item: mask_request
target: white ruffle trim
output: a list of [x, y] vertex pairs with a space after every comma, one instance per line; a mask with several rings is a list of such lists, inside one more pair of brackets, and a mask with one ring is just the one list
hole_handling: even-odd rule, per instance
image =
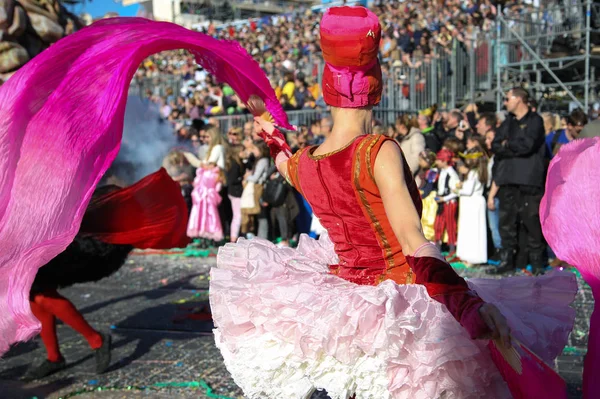
[[[277, 247], [269, 242], [261, 240], [243, 240], [221, 248], [218, 258], [218, 267], [211, 270], [210, 302], [216, 327], [215, 338], [230, 373], [249, 399], [306, 399], [317, 389], [325, 389], [332, 399], [346, 399], [355, 394], [357, 399], [427, 399], [510, 398], [510, 393], [490, 357], [484, 342], [471, 340], [467, 333], [441, 304], [431, 299], [422, 285], [398, 285], [388, 280], [376, 286], [359, 286], [327, 273], [329, 265], [337, 262], [332, 243], [325, 237], [318, 241], [303, 236], [297, 250]], [[542, 329], [562, 328], [568, 317], [553, 317], [570, 314], [565, 295], [558, 295], [552, 306], [544, 307]], [[510, 294], [510, 284], [485, 280], [471, 286], [478, 290], [485, 289], [499, 296], [494, 287], [498, 286], [503, 298]], [[519, 290], [534, 285], [535, 279], [530, 278], [526, 283], [517, 284]], [[510, 317], [524, 316], [516, 309], [511, 309]], [[528, 329], [535, 328], [535, 319], [527, 322]], [[552, 336], [551, 331], [539, 332], [542, 337]], [[528, 305], [524, 315], [532, 317]]]

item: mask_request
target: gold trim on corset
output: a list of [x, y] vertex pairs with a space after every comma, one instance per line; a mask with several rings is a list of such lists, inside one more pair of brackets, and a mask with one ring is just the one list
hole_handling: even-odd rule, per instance
[[299, 150], [288, 160], [288, 168], [289, 183], [303, 196], [302, 190], [300, 186], [299, 171], [299, 165], [301, 154], [309, 148], [307, 147]]
[[[367, 151], [366, 157], [366, 161], [369, 175], [373, 182], [376, 184], [371, 161], [371, 152], [372, 146]], [[406, 284], [410, 284], [414, 283], [414, 273], [409, 266], [406, 277]], [[379, 283], [385, 280], [385, 275], [381, 275]], [[393, 267], [394, 261], [392, 255], [392, 261], [388, 269]], [[386, 141], [388, 140], [384, 136], [380, 136]]]
[[407, 277], [406, 284], [413, 284], [414, 282], [414, 277], [415, 277], [414, 273], [410, 267], [409, 265], [409, 269], [407, 273]]
[[320, 146], [312, 146], [308, 148], [307, 156], [311, 159], [316, 160], [320, 160], [330, 156], [338, 153], [346, 149], [352, 145], [357, 139], [364, 136], [365, 135], [359, 135], [340, 148], [330, 152], [324, 154], [314, 155], [313, 153]]
[[[381, 238], [385, 255], [385, 261], [388, 267], [387, 267], [386, 271], [394, 266], [393, 254], [388, 240], [379, 221], [375, 215], [367, 199], [363, 189], [360, 184], [361, 150], [368, 140], [363, 140], [359, 145], [355, 155], [354, 176], [354, 184], [361, 200], [362, 204], [367, 211], [372, 224], [374, 225], [377, 233]], [[379, 136], [375, 136], [371, 140], [367, 149], [367, 154], [369, 154], [372, 149], [377, 143], [379, 139]]]
[[378, 140], [367, 149], [366, 158], [367, 170], [370, 177], [374, 184], [375, 180], [371, 163], [371, 151], [372, 147], [376, 144], [379, 139], [379, 137], [385, 137], [383, 136], [378, 136]]

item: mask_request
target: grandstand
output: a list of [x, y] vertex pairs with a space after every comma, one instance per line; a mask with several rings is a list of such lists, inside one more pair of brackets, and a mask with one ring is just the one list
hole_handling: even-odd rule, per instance
[[[461, 107], [475, 101], [489, 110], [501, 106], [500, 99], [504, 90], [512, 85], [523, 85], [530, 88], [539, 101], [541, 110], [566, 110], [570, 106], [580, 106], [586, 110], [596, 97], [595, 77], [599, 58], [593, 46], [598, 37], [597, 4], [586, 0], [577, 0], [581, 3], [550, 4], [537, 8], [530, 4], [514, 3], [506, 7], [488, 8], [489, 2], [481, 1], [475, 14], [449, 18], [432, 29], [428, 26], [420, 31], [409, 31], [411, 35], [427, 35], [427, 43], [419, 45], [413, 41], [410, 48], [402, 47], [403, 29], [398, 33], [398, 22], [415, 25], [423, 8], [419, 8], [418, 3], [383, 3], [377, 8], [384, 30], [384, 41], [391, 40], [396, 51], [382, 52], [381, 56], [387, 85], [379, 110], [392, 118], [394, 113], [415, 112], [435, 104], [446, 109]], [[273, 17], [242, 19], [217, 25], [215, 36], [239, 40], [252, 53], [278, 86], [283, 86], [286, 73], [292, 72], [319, 83], [322, 64], [318, 48], [302, 57], [297, 57], [275, 51], [280, 58], [267, 63], [261, 47], [253, 47], [253, 33], [247, 27], [252, 23], [271, 35], [302, 35], [302, 30], [319, 20], [320, 10], [334, 3], [313, 6], [299, 17], [299, 10]], [[258, 14], [266, 2], [254, 2], [253, 12]], [[386, 35], [394, 30], [394, 37]]]
[[[391, 118], [397, 113], [416, 112], [435, 104], [442, 109], [461, 108], [474, 101], [488, 109], [500, 108], [502, 92], [511, 85], [523, 85], [532, 90], [542, 110], [565, 111], [577, 105], [588, 110], [597, 100], [596, 80], [599, 73], [600, 53], [595, 45], [600, 44], [600, 4], [591, 0], [553, 0], [538, 6], [519, 0], [496, 6], [489, 0], [445, 1], [377, 1], [372, 7], [380, 17], [383, 29], [381, 58], [386, 85], [379, 111]], [[123, 4], [140, 3], [141, 15], [159, 20], [172, 21], [221, 38], [237, 40], [251, 53], [267, 73], [278, 91], [282, 89], [290, 73], [300, 76], [317, 98], [299, 111], [308, 112], [323, 105], [318, 98], [322, 64], [318, 42], [318, 22], [323, 9], [344, 1], [278, 0], [121, 0]], [[163, 96], [168, 89], [176, 93], [188, 92], [195, 75], [192, 57], [173, 53], [154, 57], [152, 62], [142, 67], [133, 83], [132, 90], [136, 93]], [[6, 77], [28, 59], [16, 40], [3, 45], [5, 64], [1, 72]], [[73, 31], [71, 26], [60, 27], [65, 32]], [[15, 59], [21, 62], [14, 65], [7, 62]], [[347, 0], [346, 4], [366, 3]], [[286, 103], [287, 109], [298, 109]], [[13, 40], [6, 34], [4, 41]]]
[[520, 84], [527, 86], [533, 91], [542, 109], [563, 110], [568, 106], [588, 109], [596, 96], [596, 81], [600, 72], [600, 55], [596, 46], [600, 44], [599, 30], [600, 24], [599, 16], [600, 4], [587, 0], [577, 0], [573, 2], [554, 2], [540, 8], [530, 7], [527, 13], [517, 12], [510, 7], [501, 9], [496, 20], [499, 38], [495, 49], [496, 79], [496, 96], [498, 100], [504, 88]]

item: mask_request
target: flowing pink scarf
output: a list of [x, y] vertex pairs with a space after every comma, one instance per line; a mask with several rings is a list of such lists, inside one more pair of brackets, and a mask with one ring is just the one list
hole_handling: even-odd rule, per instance
[[540, 217], [544, 236], [558, 258], [577, 268], [591, 288], [596, 305], [591, 316], [587, 353], [585, 358], [583, 376], [583, 398], [588, 399], [600, 397], [600, 311], [598, 304], [600, 300], [600, 170], [597, 163], [600, 158], [600, 137], [575, 140], [563, 146], [550, 164], [546, 184], [546, 190], [540, 206]]
[[137, 67], [148, 56], [162, 51], [182, 48], [191, 51], [202, 66], [219, 80], [228, 83], [244, 102], [252, 93], [262, 98], [278, 125], [291, 128], [264, 73], [259, 66], [238, 43], [218, 40], [173, 24], [134, 18], [117, 18], [100, 21], [60, 41], [29, 62], [0, 87], [0, 355], [7, 351], [12, 343], [29, 339], [39, 331], [39, 323], [31, 313], [28, 298], [31, 285], [38, 269], [65, 249], [77, 233], [85, 210], [95, 187], [118, 153], [121, 139], [128, 88]]

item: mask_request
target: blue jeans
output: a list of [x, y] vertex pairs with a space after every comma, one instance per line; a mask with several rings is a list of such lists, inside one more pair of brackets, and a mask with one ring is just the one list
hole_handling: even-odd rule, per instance
[[494, 199], [495, 210], [493, 211], [487, 209], [487, 213], [488, 217], [489, 227], [491, 231], [493, 243], [495, 249], [501, 249], [502, 247], [501, 243], [501, 239], [499, 231], [499, 200], [496, 196]]

